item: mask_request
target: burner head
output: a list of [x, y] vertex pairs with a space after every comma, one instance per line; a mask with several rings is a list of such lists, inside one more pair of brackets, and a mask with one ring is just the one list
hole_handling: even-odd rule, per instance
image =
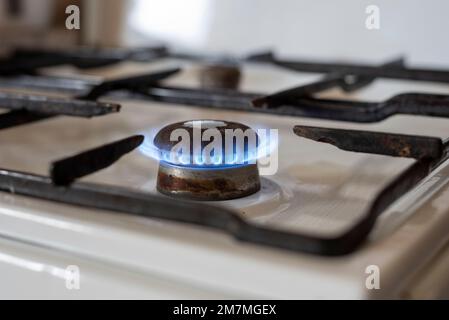
[[[250, 195], [260, 190], [260, 179], [255, 157], [251, 156], [252, 149], [256, 149], [258, 138], [255, 131], [240, 123], [212, 120], [193, 120], [173, 124], [165, 127], [155, 136], [154, 143], [160, 153], [160, 160], [157, 185], [158, 191], [167, 195], [181, 197], [194, 200], [226, 200], [238, 198]], [[187, 138], [185, 150], [175, 148], [181, 143]], [[241, 137], [229, 139], [231, 133], [235, 137], [242, 133], [246, 133], [246, 138]], [[178, 150], [187, 151], [188, 155], [179, 154]], [[212, 139], [210, 132], [215, 133]], [[211, 149], [211, 144], [216, 146]], [[242, 146], [238, 141], [243, 142]]]
[[165, 162], [160, 162], [158, 175], [157, 190], [163, 194], [173, 196], [194, 200], [210, 201], [227, 200], [248, 196], [260, 190], [260, 181], [258, 169], [256, 164], [230, 167], [208, 168], [176, 166]]
[[239, 86], [241, 78], [241, 73], [240, 69], [236, 66], [232, 65], [209, 65], [202, 68], [200, 72], [200, 83], [202, 88], [207, 89], [228, 89], [237, 90]]

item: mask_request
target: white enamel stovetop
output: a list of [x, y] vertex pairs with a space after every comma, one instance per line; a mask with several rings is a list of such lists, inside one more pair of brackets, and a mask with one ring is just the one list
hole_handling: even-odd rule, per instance
[[[354, 254], [337, 258], [325, 258], [241, 243], [213, 230], [68, 206], [0, 192], [0, 298], [313, 298], [332, 298], [449, 297], [449, 280], [445, 275], [449, 262], [449, 168], [446, 164], [382, 216], [368, 242]], [[138, 101], [122, 101], [122, 113], [89, 120], [62, 117], [0, 132], [0, 167], [45, 174], [51, 161], [133, 134], [150, 131], [172, 122], [201, 118], [234, 120], [257, 127], [261, 126], [280, 130], [279, 169], [276, 175], [263, 178], [263, 191], [248, 198], [219, 203], [241, 211], [242, 216], [255, 222], [301, 231], [325, 234], [339, 230], [358, 217], [376, 192], [397, 173], [413, 161], [345, 152], [331, 146], [301, 139], [292, 133], [293, 126], [299, 124], [395, 132], [449, 137], [449, 120], [406, 116], [396, 116], [377, 124], [363, 125], [212, 110]], [[114, 165], [83, 180], [114, 184], [155, 192], [156, 161], [135, 150]], [[268, 67], [251, 66], [246, 69], [243, 89], [269, 92], [317, 79], [317, 75], [301, 75]], [[445, 93], [448, 89], [442, 86], [390, 81], [379, 81], [352, 98], [383, 100], [396, 93], [414, 90]], [[174, 61], [149, 65], [133, 63], [91, 71], [92, 75], [110, 77], [162, 68]], [[376, 264], [380, 269], [380, 290], [368, 290], [365, 286], [365, 268]], [[78, 266], [80, 271], [80, 290], [66, 289], [66, 268], [70, 265]], [[194, 85], [196, 66], [185, 65], [186, 71], [168, 82], [173, 84]], [[63, 74], [73, 70], [62, 68], [48, 72]], [[342, 95], [337, 90], [328, 94]]]

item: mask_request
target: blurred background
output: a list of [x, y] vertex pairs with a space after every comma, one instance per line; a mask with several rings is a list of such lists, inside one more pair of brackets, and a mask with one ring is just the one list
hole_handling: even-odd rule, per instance
[[[19, 45], [63, 47], [79, 45], [99, 46], [145, 46], [163, 43], [172, 48], [208, 53], [213, 52], [243, 54], [264, 49], [273, 49], [278, 53], [285, 55], [320, 59], [327, 58], [346, 60], [355, 59], [362, 61], [381, 61], [405, 53], [410, 64], [424, 65], [449, 66], [449, 44], [446, 33], [449, 28], [449, 2], [444, 0], [347, 0], [343, 1], [321, 0], [308, 1], [292, 0], [275, 1], [271, 0], [116, 0], [0, 0], [0, 39], [2, 48]], [[65, 23], [67, 15], [64, 8], [73, 4], [79, 6], [81, 13], [81, 30], [66, 30]], [[364, 25], [368, 15], [365, 8], [370, 5], [376, 5], [380, 11], [380, 29], [370, 30]]]

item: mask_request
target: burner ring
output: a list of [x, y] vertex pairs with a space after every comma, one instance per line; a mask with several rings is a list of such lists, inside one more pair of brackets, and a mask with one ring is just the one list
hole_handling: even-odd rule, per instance
[[256, 164], [210, 168], [190, 167], [179, 166], [160, 161], [157, 183], [157, 190], [163, 194], [167, 195], [195, 200], [218, 201], [235, 199], [248, 196], [259, 191], [261, 186], [258, 169]]

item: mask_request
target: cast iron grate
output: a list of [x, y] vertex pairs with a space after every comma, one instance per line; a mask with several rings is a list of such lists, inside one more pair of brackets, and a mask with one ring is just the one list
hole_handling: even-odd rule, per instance
[[[352, 91], [368, 85], [378, 77], [449, 83], [449, 71], [406, 68], [402, 59], [397, 59], [380, 66], [375, 66], [279, 60], [270, 53], [255, 55], [238, 62], [255, 61], [272, 64], [303, 72], [321, 72], [327, 74], [320, 81], [275, 93], [265, 94], [223, 90], [197, 89], [163, 86], [159, 82], [177, 73], [180, 69], [170, 69], [141, 76], [119, 79], [102, 83], [94, 83], [36, 75], [39, 68], [68, 62], [79, 67], [87, 67], [110, 64], [129, 59], [153, 60], [167, 56], [200, 60], [205, 58], [200, 56], [170, 53], [164, 48], [154, 48], [147, 51], [122, 52], [111, 56], [103, 52], [97, 56], [94, 50], [73, 53], [32, 51], [16, 52], [8, 63], [0, 63], [1, 85], [24, 87], [31, 86], [46, 89], [65, 87], [73, 91], [74, 99], [61, 99], [12, 94], [0, 94], [0, 107], [11, 111], [0, 115], [0, 129], [63, 115], [82, 117], [98, 116], [120, 111], [118, 105], [95, 101], [100, 97], [118, 91], [130, 97], [154, 101], [204, 107], [266, 113], [274, 115], [327, 119], [356, 122], [373, 122], [380, 121], [394, 114], [411, 114], [441, 117], [449, 117], [449, 96], [419, 93], [402, 94], [381, 102], [367, 102], [321, 99], [314, 98], [314, 94], [333, 87], [339, 87], [347, 91]], [[337, 237], [325, 238], [279, 230], [249, 223], [230, 210], [212, 205], [171, 199], [114, 186], [77, 182], [76, 179], [110, 166], [122, 156], [138, 147], [143, 140], [143, 136], [134, 136], [110, 143], [55, 162], [51, 166], [49, 177], [0, 169], [0, 190], [62, 203], [106, 210], [140, 216], [194, 224], [220, 230], [233, 236], [238, 240], [296, 251], [324, 255], [340, 255], [352, 252], [363, 243], [372, 229], [378, 216], [394, 202], [418, 184], [449, 157], [449, 142], [438, 138], [352, 130], [296, 126], [293, 131], [298, 136], [320, 142], [329, 143], [347, 151], [413, 158], [417, 160], [376, 195], [363, 217], [347, 231]]]

